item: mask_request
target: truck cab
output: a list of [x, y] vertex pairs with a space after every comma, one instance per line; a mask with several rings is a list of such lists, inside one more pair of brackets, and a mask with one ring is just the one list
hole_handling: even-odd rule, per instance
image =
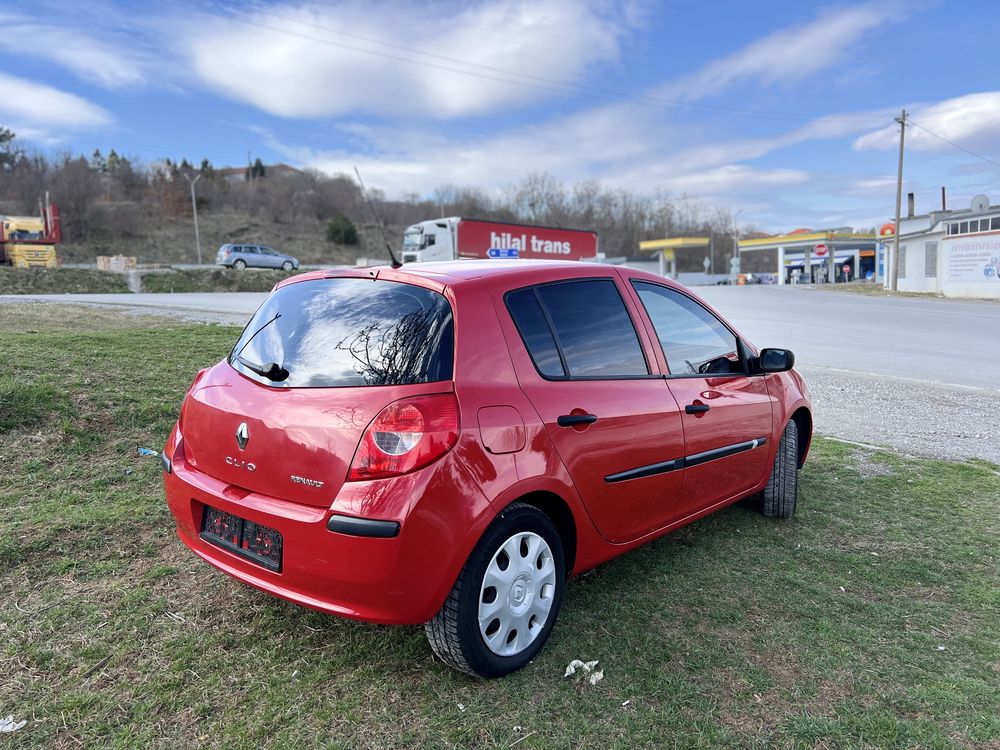
[[[52, 268], [58, 266], [55, 246], [59, 236], [53, 236], [49, 217], [43, 215], [42, 217], [0, 216], [0, 264], [12, 265], [16, 267], [47, 267]], [[55, 212], [50, 207], [50, 215]]]
[[433, 220], [424, 221], [410, 226], [404, 231], [402, 259], [403, 263], [455, 260], [456, 256], [456, 230], [460, 220], [457, 216]]

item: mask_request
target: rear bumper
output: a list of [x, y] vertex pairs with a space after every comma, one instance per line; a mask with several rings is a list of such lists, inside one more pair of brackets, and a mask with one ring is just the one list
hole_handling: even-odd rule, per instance
[[[432, 618], [444, 601], [473, 545], [491, 519], [490, 505], [451, 454], [423, 470], [399, 478], [345, 484], [329, 508], [310, 507], [253, 492], [217, 480], [186, 463], [181, 452], [172, 458], [170, 473], [163, 473], [168, 505], [175, 519], [179, 538], [202, 559], [231, 576], [265, 592], [326, 613], [369, 622], [391, 624], [420, 624]], [[199, 537], [205, 504], [274, 529], [283, 535], [282, 571], [276, 573]], [[342, 533], [350, 527], [334, 520], [334, 532], [327, 527], [332, 516], [370, 519], [399, 524], [397, 535], [376, 537]]]

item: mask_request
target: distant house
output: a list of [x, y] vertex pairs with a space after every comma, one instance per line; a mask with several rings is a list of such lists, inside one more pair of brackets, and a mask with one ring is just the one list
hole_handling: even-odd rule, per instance
[[[898, 289], [904, 291], [937, 293], [949, 297], [960, 297], [1000, 299], [1000, 204], [993, 204], [986, 195], [975, 195], [969, 208], [931, 210], [923, 214], [916, 214], [914, 208], [914, 193], [908, 195], [908, 212], [900, 219]], [[891, 248], [893, 239], [891, 232], [884, 238], [884, 244]]]
[[[295, 176], [304, 174], [302, 170], [293, 167], [284, 163], [278, 163], [264, 165], [265, 174], [266, 178]], [[216, 170], [216, 174], [228, 181], [242, 181], [246, 179], [247, 175], [248, 166], [243, 166], [239, 167], [230, 167], [220, 168]]]

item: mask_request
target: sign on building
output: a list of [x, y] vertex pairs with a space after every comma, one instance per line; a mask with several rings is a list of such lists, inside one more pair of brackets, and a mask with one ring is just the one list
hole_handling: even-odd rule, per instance
[[953, 282], [1000, 282], [1000, 235], [973, 237], [966, 239], [945, 240], [946, 248], [944, 274], [947, 280]]

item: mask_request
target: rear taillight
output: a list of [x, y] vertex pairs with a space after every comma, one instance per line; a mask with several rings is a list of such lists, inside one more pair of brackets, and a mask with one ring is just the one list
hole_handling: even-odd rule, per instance
[[451, 393], [403, 399], [388, 405], [378, 414], [365, 431], [351, 467], [347, 481], [358, 481], [402, 475], [428, 465], [448, 452], [456, 443], [459, 431], [457, 401]]
[[197, 372], [192, 382], [186, 391], [184, 399], [182, 402], [178, 422], [179, 427], [183, 427], [184, 414], [188, 396], [198, 383], [204, 376], [208, 372], [208, 368], [203, 368]]

